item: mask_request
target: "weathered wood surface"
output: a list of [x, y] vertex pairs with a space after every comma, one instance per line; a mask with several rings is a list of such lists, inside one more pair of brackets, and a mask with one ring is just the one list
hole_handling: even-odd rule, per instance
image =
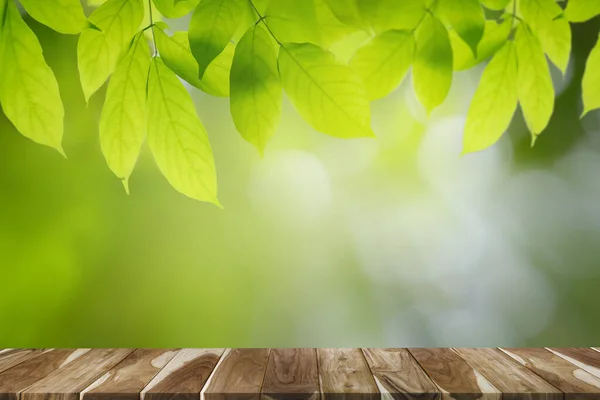
[[422, 348], [408, 349], [440, 390], [444, 399], [455, 399], [459, 400], [464, 398], [493, 400], [501, 398], [500, 391], [485, 378], [480, 372], [475, 369], [455, 352], [454, 350], [445, 348], [425, 349]]
[[322, 396], [326, 400], [331, 399], [336, 400], [341, 399], [366, 400], [377, 399], [381, 397], [377, 385], [361, 350], [355, 349], [317, 349], [319, 372]]
[[482, 348], [326, 349], [289, 348], [285, 349], [0, 349], [0, 400], [335, 400], [455, 400], [500, 399], [519, 400], [600, 399], [600, 348], [512, 348], [490, 349]]
[[518, 362], [530, 369], [551, 384], [565, 393], [565, 399], [598, 399], [600, 391], [600, 377], [592, 374], [571, 363], [563, 358], [546, 349], [516, 348], [510, 349], [501, 349]]
[[288, 349], [271, 349], [262, 388], [262, 399], [267, 400], [317, 400], [320, 396], [320, 389], [316, 349], [296, 348], [290, 348]]

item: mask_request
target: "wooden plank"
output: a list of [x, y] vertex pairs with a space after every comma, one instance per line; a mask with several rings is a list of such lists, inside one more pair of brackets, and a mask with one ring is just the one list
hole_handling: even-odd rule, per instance
[[0, 356], [0, 372], [4, 371], [15, 366], [22, 362], [32, 358], [42, 353], [43, 349], [6, 349]]
[[271, 349], [263, 383], [262, 392], [262, 399], [267, 400], [317, 400], [320, 396], [320, 391], [317, 358], [317, 354], [315, 349], [302, 348], [287, 348], [285, 349]]
[[562, 392], [558, 390], [531, 371], [525, 367], [515, 362], [506, 355], [497, 349], [485, 348], [457, 348], [456, 350], [462, 358], [503, 393], [501, 398], [506, 399], [559, 400], [563, 398]]
[[548, 350], [584, 370], [600, 378], [600, 352], [596, 351], [591, 348], [549, 348]]
[[0, 400], [17, 400], [22, 392], [35, 383], [44, 378], [56, 370], [63, 368], [90, 350], [88, 349], [49, 349], [33, 358], [27, 360], [10, 369], [0, 373]]
[[383, 397], [392, 398], [397, 400], [412, 399], [433, 400], [440, 399], [441, 393], [412, 356], [410, 354], [407, 349], [392, 348], [384, 349], [377, 349], [365, 348], [363, 352], [378, 387]]
[[225, 349], [182, 349], [151, 381], [141, 392], [141, 400], [198, 400], [202, 389], [204, 385], [223, 353]]
[[409, 350], [428, 375], [441, 391], [443, 399], [461, 399], [467, 397], [470, 399], [501, 399], [500, 391], [493, 385], [480, 373], [472, 367], [452, 349], [444, 348], [413, 348]]
[[253, 400], [260, 399], [261, 387], [265, 373], [269, 353], [269, 349], [231, 349], [223, 358], [211, 376], [203, 392], [204, 399], [209, 400]]
[[107, 400], [117, 398], [120, 400], [137, 400], [142, 390], [152, 379], [177, 353], [177, 349], [137, 349], [109, 371], [103, 375], [81, 392], [80, 400]]
[[380, 393], [363, 355], [361, 349], [317, 349], [318, 361], [322, 395], [325, 400], [332, 399], [373, 400], [381, 397]]
[[134, 350], [130, 349], [92, 349], [60, 369], [56, 370], [21, 393], [21, 400], [78, 400], [79, 393], [87, 387], [99, 377], [122, 360]]
[[600, 391], [600, 378], [595, 376], [547, 350], [542, 348], [502, 348], [501, 350], [523, 365], [530, 369], [551, 384], [564, 392], [566, 399], [586, 399], [597, 398]]

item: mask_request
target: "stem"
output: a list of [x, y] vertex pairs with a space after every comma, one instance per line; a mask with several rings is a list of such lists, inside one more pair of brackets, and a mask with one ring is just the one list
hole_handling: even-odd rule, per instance
[[277, 38], [271, 30], [269, 26], [267, 24], [265, 20], [266, 16], [262, 16], [254, 4], [252, 0], [249, 0], [249, 2], [256, 14], [258, 15], [259, 19], [256, 23], [257, 24], [261, 22], [262, 22], [265, 27], [273, 38], [277, 43], [280, 47], [282, 44]]
[[146, 29], [150, 28], [151, 29], [153, 44], [153, 48], [154, 52], [153, 56], [156, 57], [157, 55], [157, 49], [155, 36], [153, 19], [152, 10], [152, 0], [148, 0], [148, 8], [149, 14], [150, 24]]

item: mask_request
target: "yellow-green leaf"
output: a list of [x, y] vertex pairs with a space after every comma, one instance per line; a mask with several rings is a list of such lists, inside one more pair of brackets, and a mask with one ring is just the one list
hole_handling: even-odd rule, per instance
[[154, 5], [161, 14], [167, 18], [174, 19], [182, 17], [186, 15], [191, 11], [199, 4], [200, 0], [153, 0]]
[[137, 31], [143, 19], [144, 11], [142, 0], [109, 0], [104, 3], [91, 14], [89, 21], [102, 30], [87, 28], [82, 31], [78, 43], [78, 65], [82, 87], [86, 101], [99, 89], [114, 70], [121, 55], [128, 47], [131, 40]]
[[344, 138], [374, 136], [370, 124], [370, 112], [368, 98], [359, 77], [348, 67], [338, 62], [332, 53], [313, 44], [305, 43], [285, 43], [279, 51], [278, 64], [283, 87], [301, 116], [318, 131], [334, 136]]
[[347, 25], [355, 27], [359, 29], [366, 29], [368, 23], [363, 20], [359, 7], [358, 0], [324, 0], [338, 20]]
[[359, 49], [351, 59], [350, 64], [362, 80], [370, 100], [378, 99], [386, 96], [398, 86], [406, 74], [413, 60], [415, 45], [413, 36], [409, 31], [401, 30], [389, 30], [374, 37]]
[[430, 15], [427, 15], [416, 32], [416, 50], [412, 76], [414, 89], [419, 100], [426, 109], [429, 112], [442, 103], [446, 97], [452, 84], [453, 60], [452, 49], [447, 31], [443, 24], [438, 20]]
[[568, 65], [571, 47], [571, 32], [569, 23], [562, 15], [562, 10], [555, 0], [516, 0], [518, 4], [520, 12], [523, 18], [528, 24], [533, 32], [539, 39], [543, 49], [553, 63], [564, 73]]
[[486, 21], [484, 34], [477, 47], [477, 57], [475, 57], [472, 51], [469, 47], [458, 35], [454, 30], [449, 32], [450, 39], [453, 51], [453, 70], [464, 70], [468, 69], [492, 56], [506, 41], [511, 31], [512, 21], [509, 19], [504, 19], [500, 24], [495, 21]]
[[463, 153], [473, 152], [485, 149], [497, 142], [508, 127], [518, 103], [517, 70], [516, 52], [512, 41], [508, 41], [503, 46], [494, 56], [483, 72], [479, 85], [472, 99], [467, 115], [463, 140]]
[[565, 9], [564, 14], [567, 20], [573, 22], [584, 22], [595, 17], [600, 14], [600, 0], [569, 0]]
[[60, 33], [67, 34], [76, 34], [81, 32], [87, 25], [87, 20], [82, 8], [80, 0], [20, 0], [21, 4], [28, 14], [39, 22], [47, 26]]
[[126, 190], [128, 190], [127, 181], [132, 172], [138, 157], [145, 136], [146, 102], [146, 88], [151, 58], [149, 48], [144, 35], [141, 31], [136, 35], [128, 52], [119, 63], [109, 82], [106, 96], [99, 123], [100, 142], [102, 151], [109, 167], [117, 177], [123, 180]]
[[[46, 63], [38, 39], [21, 17], [20, 13], [13, 1], [9, 1], [3, 16], [3, 25], [0, 34], [1, 43], [0, 48], [2, 53], [0, 57], [2, 61], [0, 77], [0, 103], [6, 116], [21, 134], [38, 143], [52, 147], [64, 154], [62, 149], [63, 123], [64, 111], [56, 79], [52, 71]], [[2, 5], [6, 7], [6, 1]]]
[[515, 35], [515, 47], [518, 69], [517, 80], [519, 101], [525, 120], [534, 140], [546, 127], [552, 114], [554, 106], [554, 90], [547, 61], [538, 39], [530, 31], [526, 24], [520, 24]]
[[243, 0], [203, 0], [198, 6], [194, 12], [190, 23], [188, 32], [190, 48], [199, 66], [199, 77], [202, 78], [209, 64], [225, 49], [235, 33], [243, 19], [244, 13], [247, 9], [244, 4]]
[[585, 70], [582, 81], [582, 93], [584, 108], [582, 116], [594, 109], [600, 108], [600, 40], [598, 40], [589, 55], [586, 62]]
[[277, 68], [277, 48], [273, 40], [261, 25], [257, 25], [246, 33], [237, 45], [231, 70], [230, 83], [231, 90], [230, 97], [230, 104], [231, 114], [236, 128], [243, 138], [254, 145], [262, 153], [267, 143], [274, 133], [280, 120], [282, 96], [282, 89]]
[[463, 41], [468, 44], [474, 54], [477, 55], [477, 47], [484, 34], [485, 22], [485, 18], [483, 10], [478, 0], [439, 0], [438, 8], [439, 12], [446, 21], [451, 25], [454, 30]]
[[423, 0], [358, 0], [359, 9], [364, 17], [370, 22], [371, 26], [376, 33], [380, 33], [390, 29], [411, 30], [418, 26], [426, 15], [429, 1]]
[[356, 29], [340, 22], [328, 6], [325, 0], [271, 0], [266, 10], [266, 22], [268, 26], [280, 42], [294, 42], [298, 43], [307, 42], [319, 45], [328, 48], [333, 43], [345, 37]]
[[193, 101], [185, 88], [174, 72], [165, 66], [160, 58], [155, 57], [151, 63], [148, 81], [148, 107], [147, 128], [148, 144], [160, 170], [174, 188], [181, 193], [191, 198], [212, 203], [220, 206], [217, 196], [217, 186], [216, 173], [212, 151], [206, 131], [196, 112]]
[[494, 10], [499, 11], [504, 9], [507, 7], [511, 0], [481, 0], [481, 4], [485, 7], [491, 10]]
[[176, 32], [170, 37], [160, 29], [155, 29], [156, 44], [164, 64], [182, 78], [192, 85], [211, 95], [219, 97], [229, 97], [229, 75], [235, 47], [234, 43], [229, 43], [225, 49], [207, 68], [201, 80], [198, 77], [198, 65], [191, 52], [188, 39], [188, 33], [185, 31]]
[[318, 25], [316, 9], [314, 0], [271, 0], [266, 10], [265, 16], [267, 25], [281, 42], [308, 42], [316, 44], [321, 44], [321, 34]]

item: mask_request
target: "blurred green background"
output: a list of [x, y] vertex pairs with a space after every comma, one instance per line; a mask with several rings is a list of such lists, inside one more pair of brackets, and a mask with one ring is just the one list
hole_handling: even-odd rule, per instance
[[[372, 104], [373, 124], [378, 139], [339, 140], [312, 131], [285, 99], [282, 123], [263, 158], [237, 134], [230, 118], [227, 99], [214, 98], [192, 89], [197, 110], [208, 131], [215, 154], [223, 209], [184, 198], [168, 185], [145, 148], [130, 182], [131, 195], [127, 197], [119, 180], [110, 174], [99, 148], [98, 121], [105, 90], [98, 92], [86, 107], [76, 69], [76, 37], [61, 35], [27, 19], [40, 39], [48, 62], [57, 76], [66, 110], [64, 146], [69, 159], [21, 137], [0, 113], [0, 347], [104, 347], [449, 346], [598, 346], [600, 296], [600, 113], [596, 110], [581, 120], [580, 82], [585, 60], [600, 27], [599, 19], [573, 26], [573, 56], [565, 78], [553, 70], [558, 97], [552, 122], [533, 148], [521, 115], [517, 114], [507, 134], [494, 148], [459, 158], [464, 117], [482, 69], [456, 73], [451, 95], [429, 118], [414, 97], [409, 77], [391, 96]], [[335, 46], [340, 59], [346, 58], [360, 38]], [[185, 29], [186, 20], [171, 23], [175, 29]]]

